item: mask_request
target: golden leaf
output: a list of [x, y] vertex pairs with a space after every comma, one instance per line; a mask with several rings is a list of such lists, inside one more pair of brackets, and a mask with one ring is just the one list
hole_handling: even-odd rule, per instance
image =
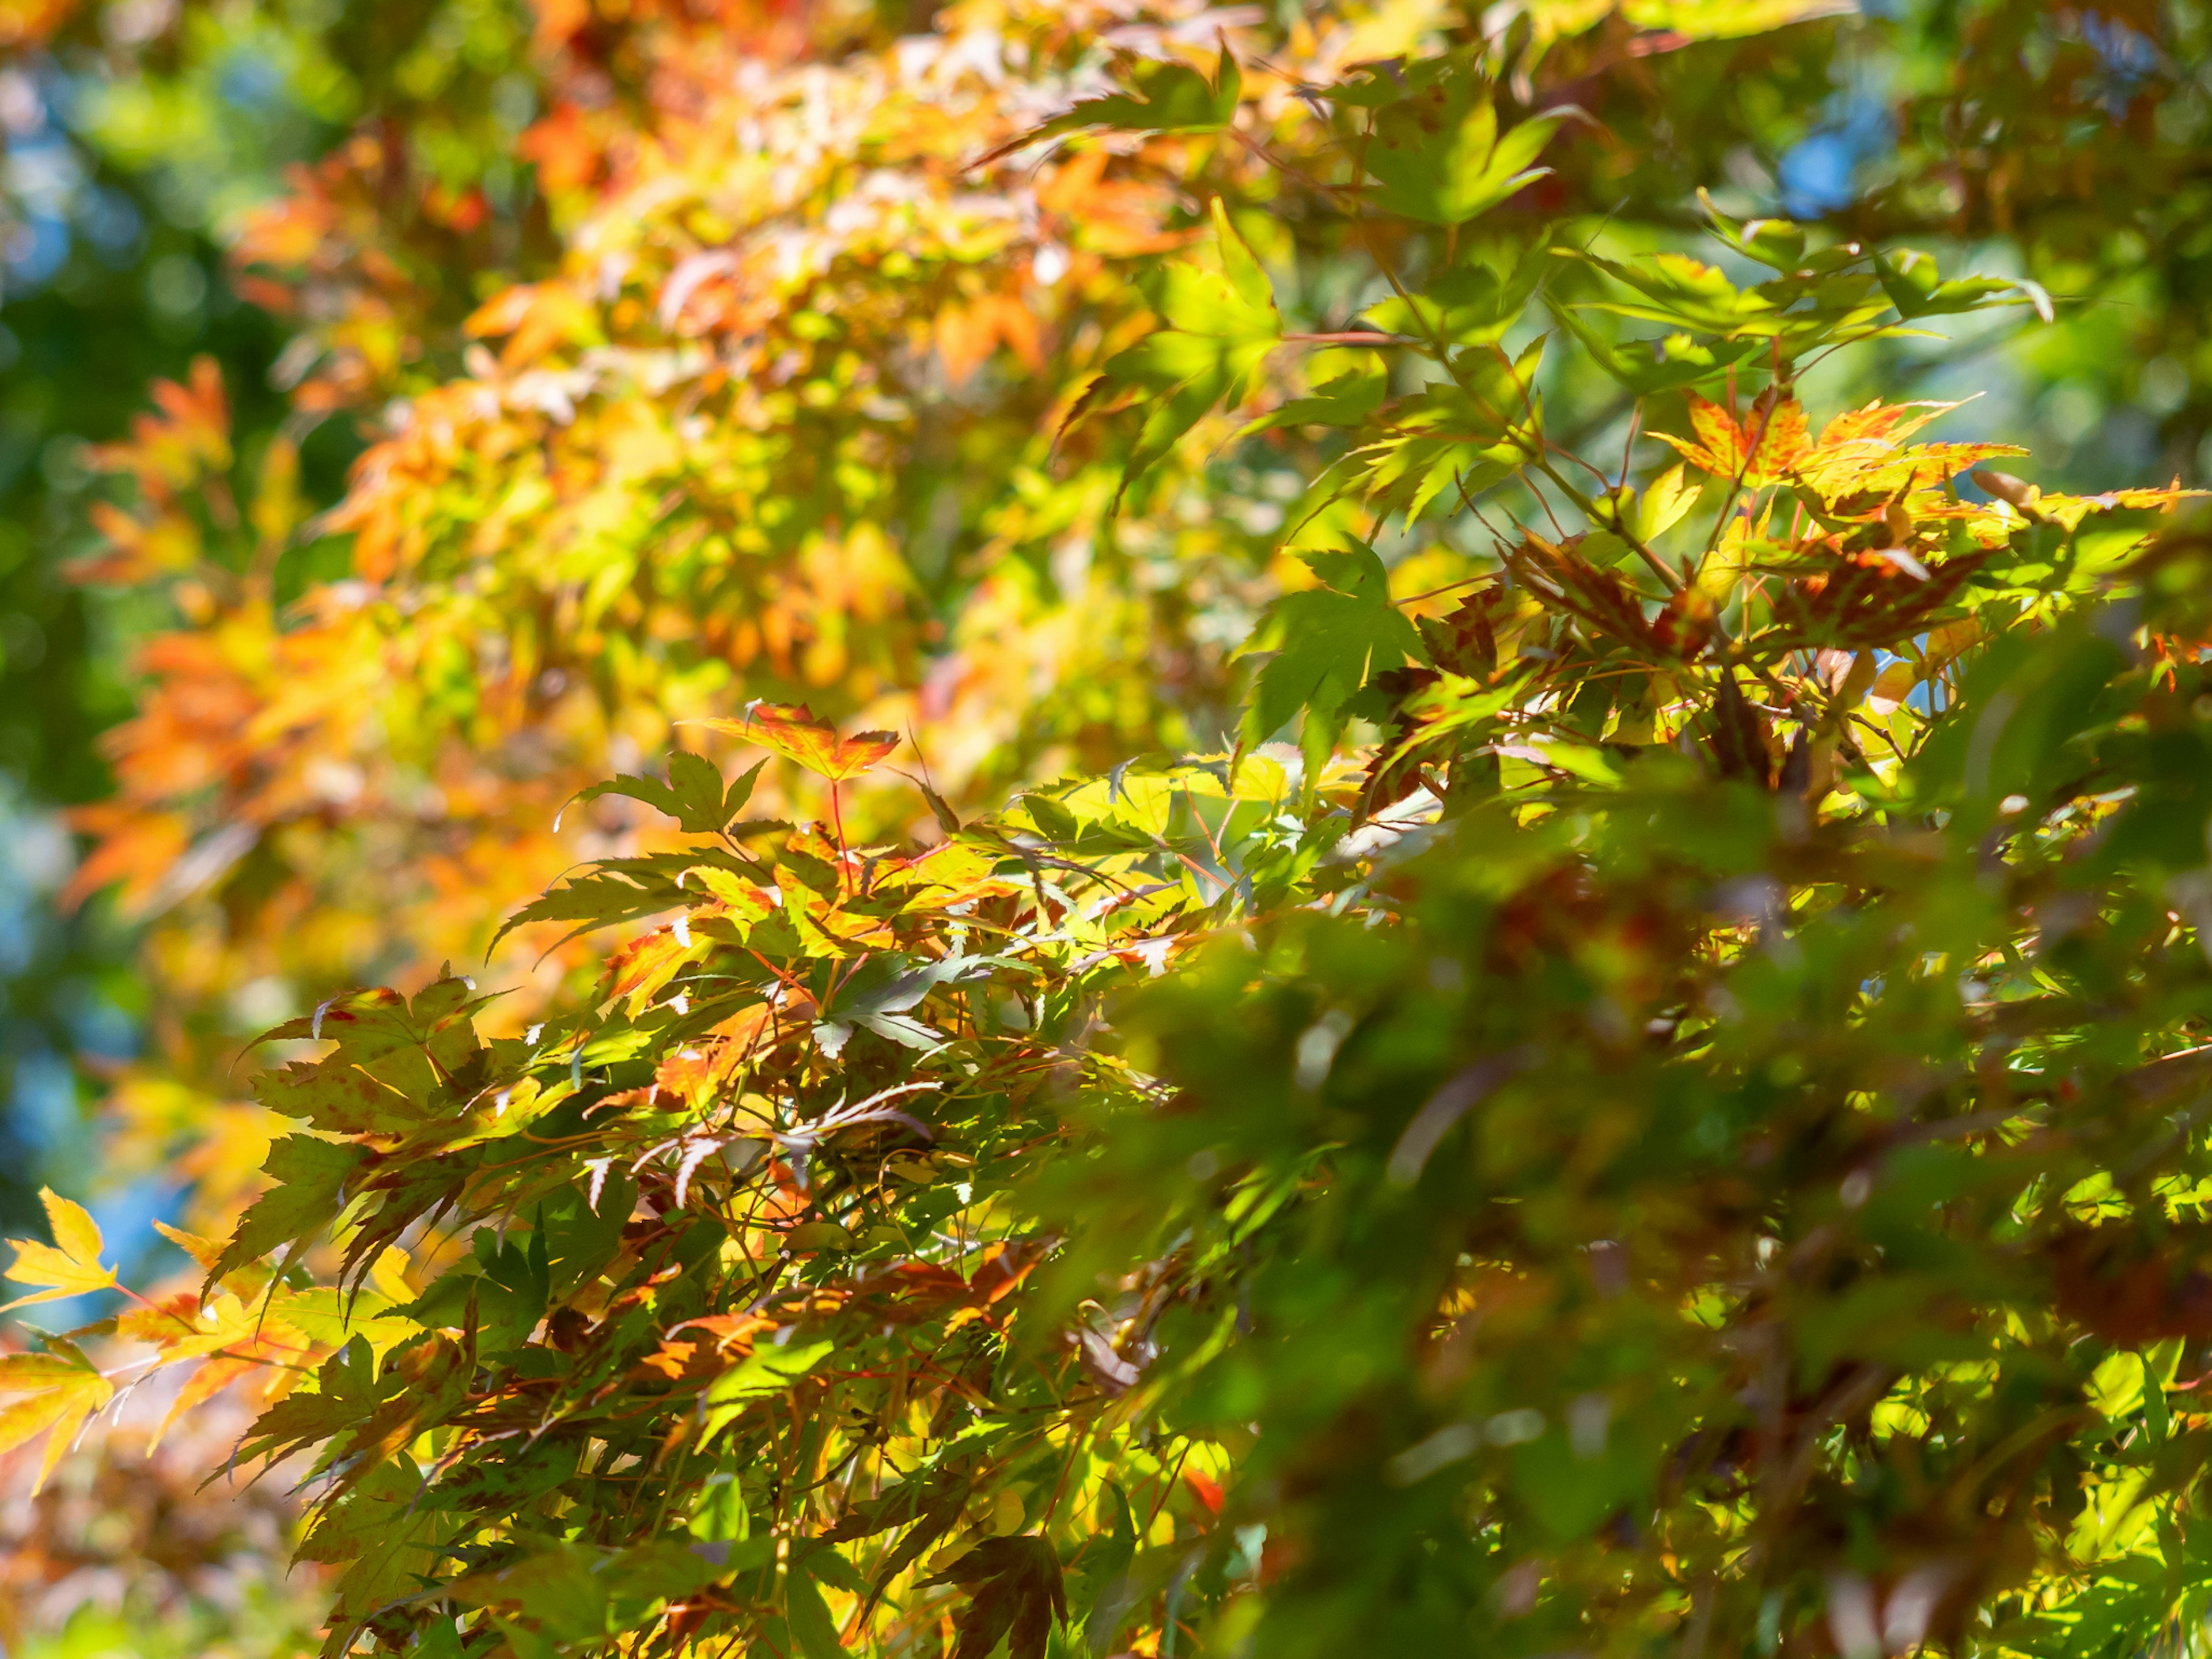
[[840, 738], [834, 726], [817, 719], [805, 704], [788, 706], [761, 702], [754, 704], [743, 722], [710, 718], [698, 722], [710, 729], [737, 736], [763, 747], [833, 782], [867, 772], [897, 749], [900, 739], [896, 732], [863, 732], [849, 738]]
[[32, 1491], [35, 1495], [88, 1418], [106, 1406], [115, 1393], [111, 1383], [80, 1356], [55, 1352], [0, 1355], [0, 1396], [17, 1396], [0, 1410], [0, 1453], [11, 1451], [45, 1433], [50, 1437]]
[[116, 1273], [98, 1261], [104, 1243], [98, 1225], [83, 1207], [45, 1188], [41, 1194], [55, 1241], [52, 1246], [32, 1240], [9, 1240], [16, 1256], [6, 1276], [19, 1284], [42, 1287], [0, 1307], [2, 1311], [115, 1287]]

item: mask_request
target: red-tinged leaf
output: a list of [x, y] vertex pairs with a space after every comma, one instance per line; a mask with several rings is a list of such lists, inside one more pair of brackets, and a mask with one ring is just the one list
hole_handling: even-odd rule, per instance
[[1844, 556], [1824, 568], [1776, 587], [1770, 598], [1771, 624], [1753, 636], [1763, 650], [1829, 647], [1855, 650], [1870, 646], [1890, 647], [1926, 630], [1933, 618], [1954, 603], [1974, 574], [1988, 562], [1984, 555], [1958, 556], [1917, 574], [1894, 550]]
[[1771, 390], [1759, 397], [1746, 428], [1754, 444], [1745, 481], [1755, 484], [1776, 482], [1796, 466], [1812, 449], [1805, 410], [1795, 397], [1776, 398]]
[[208, 1358], [180, 1383], [170, 1408], [150, 1440], [149, 1445], [157, 1445], [180, 1419], [239, 1380], [253, 1376], [265, 1380], [285, 1374], [274, 1370], [267, 1360], [218, 1354]]
[[985, 1659], [1004, 1638], [1010, 1659], [1042, 1659], [1054, 1621], [1066, 1617], [1066, 1603], [1060, 1563], [1050, 1540], [1036, 1535], [988, 1538], [925, 1584], [951, 1583], [972, 1589], [973, 1600], [955, 1620], [959, 1639], [954, 1659]]
[[9, 1401], [0, 1407], [0, 1454], [13, 1450], [45, 1433], [49, 1438], [32, 1492], [38, 1492], [85, 1421], [113, 1397], [113, 1386], [79, 1355], [58, 1353], [0, 1355], [0, 1397]]
[[833, 782], [864, 774], [895, 752], [901, 740], [895, 732], [864, 732], [842, 738], [834, 726], [816, 718], [805, 704], [792, 706], [761, 702], [752, 705], [744, 721], [710, 719], [697, 722], [709, 729], [736, 736], [763, 747]]
[[1710, 597], [1692, 586], [1677, 591], [1651, 624], [1652, 637], [1662, 650], [1686, 661], [1699, 656], [1712, 636], [1717, 621], [1715, 607]]
[[1224, 1494], [1221, 1485], [1194, 1468], [1185, 1466], [1183, 1478], [1199, 1501], [1211, 1515], [1218, 1516], [1222, 1508]]
[[98, 1225], [82, 1206], [46, 1189], [41, 1194], [55, 1242], [51, 1245], [30, 1240], [10, 1240], [16, 1256], [6, 1276], [15, 1283], [41, 1287], [33, 1292], [4, 1304], [0, 1312], [113, 1287], [117, 1282], [114, 1269], [102, 1266], [99, 1259], [104, 1244]]
[[1861, 442], [1881, 441], [1893, 443], [1909, 436], [1942, 415], [1960, 406], [1957, 402], [1917, 401], [1898, 404], [1885, 404], [1876, 399], [1857, 410], [1846, 411], [1833, 417], [1824, 426], [1816, 447], [1824, 452]]
[[672, 980], [704, 942], [693, 939], [687, 924], [684, 928], [665, 927], [647, 934], [617, 954], [611, 964], [611, 977], [607, 994], [610, 997], [628, 997], [632, 1018]]
[[1729, 412], [1692, 391], [1686, 393], [1695, 441], [1658, 432], [1651, 434], [1673, 447], [1689, 462], [1708, 474], [1757, 489], [1779, 481], [1814, 452], [1803, 409], [1795, 398], [1777, 396], [1771, 388], [1759, 396], [1746, 420], [1740, 423]]

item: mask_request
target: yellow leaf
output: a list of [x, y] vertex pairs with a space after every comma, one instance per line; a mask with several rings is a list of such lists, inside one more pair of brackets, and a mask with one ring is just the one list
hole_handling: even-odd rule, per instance
[[805, 705], [787, 706], [761, 702], [751, 706], [744, 722], [709, 718], [695, 722], [711, 730], [729, 733], [768, 749], [834, 782], [864, 774], [895, 750], [901, 740], [896, 732], [864, 731], [849, 738], [841, 738], [834, 727], [817, 719]]
[[169, 1410], [149, 1443], [156, 1446], [180, 1418], [242, 1377], [267, 1374], [268, 1367], [256, 1360], [216, 1354], [205, 1359], [180, 1385]]
[[159, 1302], [134, 1308], [119, 1316], [116, 1332], [123, 1338], [159, 1345], [166, 1364], [223, 1351], [282, 1353], [296, 1358], [307, 1355], [308, 1340], [285, 1321], [257, 1304], [249, 1305], [228, 1291], [218, 1291], [204, 1304], [188, 1291]]
[[186, 1253], [204, 1271], [211, 1269], [222, 1253], [223, 1247], [221, 1243], [176, 1228], [156, 1218], [152, 1224], [158, 1232]]
[[1891, 664], [1880, 673], [1867, 694], [1867, 706], [1876, 717], [1887, 719], [1907, 701], [1918, 680], [1918, 672], [1911, 662], [1900, 659]]
[[370, 1280], [378, 1291], [396, 1304], [414, 1300], [416, 1293], [404, 1275], [412, 1263], [409, 1253], [398, 1246], [389, 1246], [381, 1252], [371, 1267]]
[[1765, 33], [1796, 22], [1850, 15], [1857, 9], [1855, 0], [1626, 0], [1621, 9], [1629, 21], [1644, 29], [1672, 31], [1692, 40], [1731, 39]]
[[1637, 529], [1641, 539], [1649, 544], [1679, 522], [1695, 505], [1700, 493], [1700, 485], [1688, 480], [1685, 465], [1678, 464], [1655, 481], [1645, 492], [1638, 514]]
[[2028, 509], [2030, 516], [2058, 524], [2069, 531], [2077, 530], [2084, 519], [2094, 514], [2116, 510], [2167, 509], [2176, 507], [2184, 501], [2201, 496], [2207, 492], [2176, 488], [2124, 489], [2089, 497], [2047, 493], [2035, 498]]
[[78, 1429], [91, 1414], [104, 1407], [113, 1396], [112, 1386], [88, 1364], [58, 1353], [30, 1354], [0, 1355], [0, 1396], [17, 1396], [0, 1410], [0, 1453], [11, 1451], [44, 1433], [49, 1436], [41, 1465], [32, 1489], [34, 1495], [72, 1442]]
[[747, 923], [764, 918], [775, 907], [763, 894], [757, 884], [727, 870], [704, 865], [691, 866], [684, 872], [679, 885], [696, 887]]
[[18, 1284], [41, 1287], [33, 1293], [0, 1306], [0, 1312], [116, 1286], [115, 1271], [101, 1266], [99, 1259], [104, 1243], [98, 1225], [83, 1207], [45, 1188], [41, 1194], [55, 1241], [52, 1246], [32, 1240], [9, 1240], [16, 1256], [6, 1276]]

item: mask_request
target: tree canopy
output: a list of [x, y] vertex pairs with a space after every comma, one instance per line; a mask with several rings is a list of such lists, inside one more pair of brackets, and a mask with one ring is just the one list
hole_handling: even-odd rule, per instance
[[[2183, 481], [2081, 443], [2039, 483], [2021, 399], [1954, 398], [2008, 340], [2054, 338], [2113, 377], [2118, 290], [2167, 319], [2164, 447], [2193, 470], [2194, 15], [1932, 7], [1872, 33], [1813, 3], [1224, 9], [974, 0], [921, 17], [875, 6], [433, 10], [420, 33], [492, 82], [529, 32], [535, 121], [510, 142], [410, 56], [330, 106], [383, 112], [233, 224], [232, 286], [283, 323], [288, 413], [246, 441], [234, 377], [203, 356], [84, 466], [116, 481], [74, 580], [161, 604], [70, 891], [136, 919], [154, 1043], [111, 1091], [110, 1158], [185, 1177], [187, 1281], [121, 1274], [88, 1212], [57, 1194], [9, 1271], [28, 1306], [106, 1295], [117, 1310], [0, 1353], [0, 1435], [34, 1486], [143, 1378], [174, 1421], [244, 1407], [231, 1467], [299, 1490], [330, 1653], [1269, 1654], [1486, 1650], [2097, 1653], [2200, 1642], [2212, 1577], [2199, 1501], [2207, 1310], [2208, 554]], [[1881, 51], [1948, 72], [1904, 89], [1887, 177], [1827, 201], [1808, 170], [1850, 137], [1847, 67]], [[313, 480], [316, 431], [363, 433], [341, 494]], [[2025, 259], [1961, 257], [1997, 231]]]

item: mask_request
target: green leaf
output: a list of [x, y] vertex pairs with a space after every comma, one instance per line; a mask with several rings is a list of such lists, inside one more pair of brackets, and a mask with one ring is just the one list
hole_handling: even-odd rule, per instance
[[1876, 256], [1876, 267], [1881, 288], [1900, 315], [1910, 321], [1929, 316], [1955, 314], [1988, 308], [2000, 295], [2021, 295], [2033, 304], [2047, 322], [2051, 315], [2050, 300], [2039, 285], [1991, 276], [1975, 276], [1944, 281], [1936, 257], [1917, 250], [1905, 249]]
[[483, 1226], [473, 1232], [471, 1257], [440, 1277], [416, 1301], [394, 1311], [425, 1324], [463, 1328], [473, 1307], [482, 1350], [489, 1353], [502, 1352], [521, 1346], [544, 1312], [551, 1291], [546, 1237], [543, 1230], [531, 1233], [527, 1247], [500, 1239], [496, 1229]]
[[567, 1297], [600, 1270], [618, 1251], [623, 1228], [635, 1205], [637, 1190], [635, 1179], [619, 1170], [606, 1172], [596, 1209], [587, 1191], [581, 1184], [566, 1183], [546, 1199], [539, 1212], [540, 1231], [545, 1241], [552, 1296]]
[[784, 1392], [831, 1352], [835, 1344], [827, 1339], [809, 1342], [793, 1341], [781, 1347], [768, 1343], [715, 1379], [701, 1400], [704, 1419], [699, 1442], [702, 1446], [711, 1441], [754, 1401]]
[[1647, 396], [1700, 386], [1723, 379], [1730, 369], [1750, 358], [1761, 349], [1762, 342], [1755, 337], [1705, 345], [1686, 333], [1676, 333], [1661, 340], [1622, 343], [1619, 347], [1609, 345], [1597, 336], [1571, 307], [1554, 306], [1552, 313], [1601, 369], [1637, 394]]
[[1389, 389], [1387, 366], [1378, 360], [1369, 365], [1351, 368], [1316, 385], [1310, 395], [1290, 400], [1245, 426], [1236, 435], [1239, 440], [1267, 431], [1307, 425], [1354, 427], [1360, 425], [1380, 406]]
[[359, 1620], [416, 1587], [434, 1562], [430, 1546], [434, 1516], [421, 1504], [422, 1478], [404, 1457], [388, 1460], [320, 1510], [295, 1553], [302, 1560], [344, 1565], [333, 1613], [340, 1620]]
[[1561, 256], [1579, 258], [1645, 297], [1643, 301], [1594, 302], [1594, 307], [1685, 331], [1763, 341], [1773, 337], [1781, 329], [1776, 298], [1756, 289], [1741, 290], [1719, 269], [1684, 254], [1668, 252], [1626, 265], [1578, 249], [1557, 249]]
[[1109, 1651], [1122, 1617], [1128, 1610], [1131, 1600], [1124, 1592], [1136, 1545], [1135, 1526], [1126, 1495], [1117, 1483], [1107, 1481], [1100, 1493], [1107, 1522], [1102, 1534], [1097, 1534], [1081, 1559], [1082, 1572], [1076, 1610], [1085, 1622], [1086, 1644], [1094, 1659]]
[[1520, 258], [1504, 277], [1484, 265], [1463, 265], [1445, 270], [1421, 292], [1387, 299], [1368, 307], [1366, 316], [1379, 329], [1425, 340], [1440, 339], [1450, 345], [1489, 345], [1502, 340], [1522, 315], [1548, 266], [1539, 250]]
[[1785, 220], [1756, 219], [1747, 222], [1735, 221], [1718, 210], [1707, 191], [1701, 187], [1696, 193], [1718, 238], [1743, 255], [1780, 271], [1796, 270], [1805, 262], [1808, 238], [1802, 227]]
[[1241, 402], [1250, 378], [1280, 339], [1280, 320], [1268, 279], [1217, 198], [1212, 209], [1220, 270], [1210, 270], [1184, 261], [1170, 261], [1150, 282], [1147, 296], [1167, 325], [1109, 360], [1069, 420], [1071, 425], [1109, 392], [1150, 394], [1114, 501], [1117, 507], [1132, 483], [1165, 457], [1190, 429], [1219, 404]]
[[252, 1085], [257, 1097], [274, 1112], [334, 1133], [398, 1133], [448, 1109], [471, 1091], [484, 1052], [474, 1031], [471, 1013], [484, 1002], [467, 982], [447, 975], [422, 991], [411, 1005], [389, 988], [331, 1000], [310, 1015], [288, 1022], [260, 1039], [335, 1041], [337, 1050], [319, 1062], [295, 1062], [258, 1076]]
[[[562, 810], [612, 794], [636, 799], [678, 821], [678, 827], [689, 834], [718, 834], [742, 810], [766, 761], [760, 762], [729, 784], [726, 794], [720, 770], [702, 756], [680, 750], [671, 754], [667, 782], [626, 774], [580, 790]], [[556, 814], [555, 827], [557, 831], [562, 818]]]
[[351, 1145], [295, 1133], [274, 1142], [262, 1169], [278, 1184], [256, 1199], [210, 1270], [204, 1283], [204, 1295], [232, 1272], [331, 1227], [344, 1206], [347, 1179], [366, 1162], [365, 1150]]
[[1306, 708], [1333, 717], [1377, 672], [1426, 657], [1419, 632], [1389, 599], [1387, 571], [1372, 549], [1362, 545], [1347, 550], [1302, 552], [1301, 556], [1325, 585], [1284, 595], [1270, 609], [1267, 627], [1281, 644], [1260, 672], [1244, 727], [1247, 744], [1262, 743]]
[[[573, 878], [510, 915], [493, 938], [495, 945], [519, 926], [541, 921], [574, 921], [580, 923], [560, 944], [599, 928], [700, 902], [700, 890], [679, 885], [690, 868], [706, 865], [752, 879], [760, 875], [760, 867], [719, 848], [708, 847], [691, 851], [602, 860], [589, 866], [589, 873]], [[792, 827], [782, 820], [750, 820], [725, 825], [722, 834], [731, 841]], [[740, 787], [748, 791], [757, 766], [732, 786], [733, 796]]]
[[583, 1548], [564, 1540], [531, 1553], [495, 1571], [468, 1575], [449, 1587], [453, 1598], [465, 1607], [513, 1608], [529, 1620], [543, 1635], [562, 1644], [592, 1643], [605, 1637], [609, 1629], [612, 1586], [606, 1553]]
[[1439, 114], [1416, 99], [1387, 112], [1365, 153], [1366, 169], [1380, 185], [1375, 203], [1388, 212], [1441, 226], [1455, 226], [1473, 219], [1551, 171], [1530, 167], [1568, 115], [1563, 109], [1529, 118], [1500, 134], [1495, 105], [1484, 96], [1468, 101], [1462, 83], [1455, 83]]
[[820, 1024], [827, 1025], [872, 1024], [884, 1016], [908, 1014], [939, 986], [986, 977], [1002, 963], [998, 958], [963, 956], [956, 952], [932, 961], [886, 954], [871, 957], [843, 981], [817, 1015]]
[[693, 1538], [708, 1542], [732, 1543], [744, 1540], [750, 1535], [750, 1515], [735, 1474], [721, 1470], [707, 1477], [705, 1486], [693, 1510], [687, 1529]]
[[[389, 1373], [380, 1382], [374, 1351], [366, 1338], [357, 1335], [323, 1361], [316, 1373], [314, 1389], [299, 1388], [267, 1409], [250, 1426], [240, 1443], [240, 1456], [247, 1459], [265, 1456], [279, 1459], [307, 1446], [337, 1441], [367, 1421], [379, 1406], [399, 1384], [397, 1376]], [[340, 1449], [334, 1445], [326, 1451], [325, 1458]]]
[[1195, 70], [1176, 61], [1136, 58], [1127, 65], [1133, 93], [1116, 93], [1080, 101], [1066, 112], [986, 155], [973, 165], [982, 166], [1036, 143], [1088, 129], [1136, 132], [1216, 131], [1233, 123], [1242, 94], [1241, 70], [1224, 43], [1211, 83]]
[[807, 1571], [795, 1568], [787, 1573], [786, 1582], [786, 1615], [789, 1629], [807, 1659], [844, 1659], [846, 1651], [821, 1590]]

